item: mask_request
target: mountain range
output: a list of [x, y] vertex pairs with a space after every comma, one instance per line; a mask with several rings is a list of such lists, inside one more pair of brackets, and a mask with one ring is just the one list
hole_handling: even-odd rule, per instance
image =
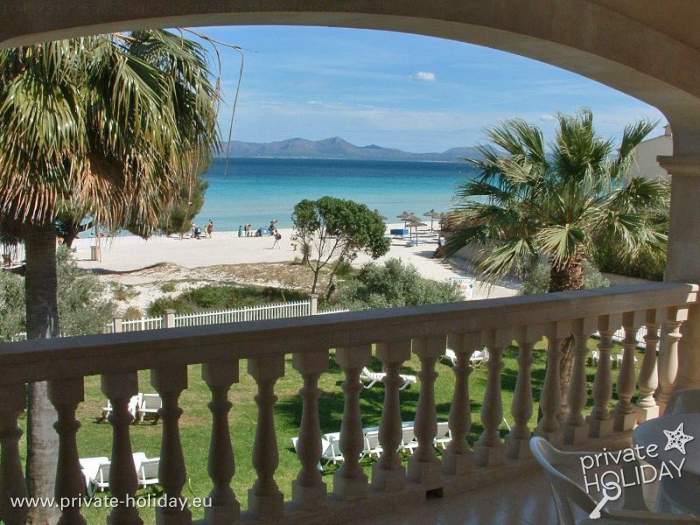
[[374, 144], [363, 146], [357, 146], [339, 137], [333, 137], [317, 141], [300, 138], [294, 138], [286, 140], [266, 143], [260, 143], [237, 141], [232, 141], [227, 147], [227, 143], [222, 143], [220, 151], [214, 156], [225, 157], [228, 151], [228, 157], [247, 158], [293, 158], [316, 159], [371, 160], [402, 161], [435, 161], [452, 162], [476, 155], [476, 149], [472, 147], [464, 147], [452, 148], [442, 152], [426, 153], [412, 153], [393, 148], [386, 148]]

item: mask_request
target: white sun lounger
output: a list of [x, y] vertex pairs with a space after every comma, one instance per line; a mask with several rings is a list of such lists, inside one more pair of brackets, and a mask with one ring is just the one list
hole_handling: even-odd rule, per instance
[[[470, 364], [474, 367], [479, 365], [488, 361], [489, 357], [488, 350], [485, 349], [481, 350], [477, 350], [472, 353], [470, 357]], [[455, 366], [457, 362], [457, 356], [455, 352], [450, 349], [446, 349], [444, 354], [440, 357], [449, 363], [453, 366]]]
[[[128, 406], [128, 410], [134, 420], [136, 419], [138, 409], [141, 403], [141, 398], [142, 394], [140, 393], [136, 395], [131, 397]], [[104, 421], [110, 416], [113, 411], [113, 408], [109, 399], [108, 399], [105, 406], [102, 410], [100, 421]]]
[[81, 468], [85, 481], [87, 495], [90, 497], [96, 492], [101, 492], [109, 488], [110, 462], [107, 457], [99, 457], [95, 458], [88, 458], [80, 459]]
[[[344, 458], [339, 447], [339, 443], [337, 439], [329, 440], [324, 437], [321, 439], [322, 451], [321, 460], [318, 465], [317, 469], [321, 472], [322, 468], [321, 461], [326, 465], [331, 464], [335, 465], [344, 461]], [[293, 437], [292, 442], [295, 452], [298, 452], [298, 437]]]
[[[623, 353], [622, 352], [611, 354], [611, 363], [613, 368], [618, 368], [622, 366], [623, 358]], [[593, 350], [589, 359], [589, 361], [592, 366], [596, 366], [598, 363], [600, 358], [600, 354], [599, 350]], [[636, 354], [634, 357], [634, 361], [636, 364], [638, 360]]]
[[153, 458], [149, 459], [141, 460], [138, 470], [137, 468], [137, 477], [139, 486], [143, 488], [154, 485], [158, 485], [159, 481], [158, 474], [160, 458]]
[[381, 455], [383, 449], [379, 441], [379, 432], [376, 430], [372, 430], [364, 433], [364, 445], [363, 456], [368, 456], [371, 458], [373, 457], [378, 459]]
[[139, 394], [141, 396], [139, 405], [137, 409], [138, 419], [142, 424], [146, 418], [154, 420], [154, 424], [158, 422], [160, 415], [159, 411], [162, 407], [162, 398], [157, 394], [145, 394]]
[[[377, 383], [382, 382], [387, 373], [383, 372], [374, 372], [363, 366], [360, 376], [360, 379], [365, 389], [369, 389]], [[416, 383], [417, 379], [415, 375], [402, 375], [398, 376], [403, 380], [403, 384], [401, 385], [400, 390], [407, 388], [411, 385]]]

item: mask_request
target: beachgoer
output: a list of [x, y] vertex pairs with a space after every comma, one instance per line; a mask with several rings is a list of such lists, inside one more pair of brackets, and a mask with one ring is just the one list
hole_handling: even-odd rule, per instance
[[211, 218], [207, 224], [206, 231], [208, 238], [212, 238], [212, 234], [214, 227], [213, 221]]
[[243, 233], [243, 226], [241, 225], [239, 225], [238, 232], [238, 236], [239, 238], [242, 237]]
[[193, 222], [191, 226], [191, 238], [194, 238], [195, 236], [195, 232], [197, 228], [197, 225]]
[[194, 238], [196, 239], [200, 239], [201, 237], [201, 230], [199, 227], [195, 225], [194, 230]]
[[272, 248], [273, 250], [276, 246], [277, 249], [281, 249], [280, 242], [282, 238], [282, 237], [281, 233], [277, 230], [275, 229], [273, 234], [275, 239]]
[[255, 235], [255, 237], [262, 237], [263, 233], [263, 231], [261, 227], [260, 227], [256, 230]]

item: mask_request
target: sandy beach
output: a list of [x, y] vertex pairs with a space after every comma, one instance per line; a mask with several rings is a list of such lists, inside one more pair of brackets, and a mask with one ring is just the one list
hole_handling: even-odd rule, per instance
[[[90, 261], [90, 249], [97, 241], [93, 238], [83, 238], [75, 241], [76, 257], [81, 267], [95, 271], [102, 279], [132, 286], [156, 285], [165, 281], [206, 281], [229, 280], [231, 276], [230, 268], [236, 265], [249, 270], [243, 280], [252, 284], [280, 284], [273, 279], [261, 280], [256, 278], [254, 270], [257, 264], [292, 262], [301, 255], [294, 248], [292, 229], [280, 229], [282, 239], [278, 248], [273, 248], [274, 241], [273, 237], [238, 237], [238, 232], [214, 232], [211, 239], [204, 237], [200, 239], [156, 236], [146, 240], [135, 236], [123, 236], [99, 240], [102, 256], [101, 261]], [[405, 240], [394, 238], [389, 252], [377, 262], [396, 257], [412, 265], [426, 278], [442, 281], [458, 278], [472, 278], [473, 274], [466, 269], [468, 265], [459, 259], [448, 261], [432, 258], [437, 244], [437, 237], [427, 230], [422, 232], [418, 246], [408, 246]], [[518, 294], [517, 284], [490, 287], [476, 283], [472, 299], [510, 296]], [[143, 307], [159, 294], [155, 291], [146, 291], [136, 305]], [[359, 267], [371, 259], [362, 253], [352, 264]], [[387, 225], [387, 233], [390, 228], [403, 225]]]

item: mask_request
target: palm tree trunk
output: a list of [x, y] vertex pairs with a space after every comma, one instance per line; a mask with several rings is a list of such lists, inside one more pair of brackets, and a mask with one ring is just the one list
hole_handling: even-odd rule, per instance
[[[583, 265], [582, 257], [577, 257], [566, 264], [559, 267], [552, 265], [550, 272], [550, 282], [549, 291], [554, 292], [583, 289], [584, 285]], [[563, 419], [568, 412], [568, 400], [569, 386], [572, 377], [574, 357], [574, 337], [567, 337], [561, 342], [560, 379], [560, 411], [559, 415]]]
[[[25, 278], [26, 315], [27, 334], [29, 339], [36, 339], [58, 337], [60, 333], [58, 321], [56, 257], [56, 233], [53, 224], [46, 225], [33, 225], [27, 228], [25, 237], [27, 262]], [[57, 418], [56, 413], [48, 398], [46, 381], [30, 384], [28, 392], [27, 447], [27, 460], [26, 465], [29, 494], [34, 497], [53, 497], [57, 462], [58, 438], [53, 426]], [[58, 517], [57, 508], [32, 508], [27, 523], [31, 525], [43, 525], [55, 523]]]

